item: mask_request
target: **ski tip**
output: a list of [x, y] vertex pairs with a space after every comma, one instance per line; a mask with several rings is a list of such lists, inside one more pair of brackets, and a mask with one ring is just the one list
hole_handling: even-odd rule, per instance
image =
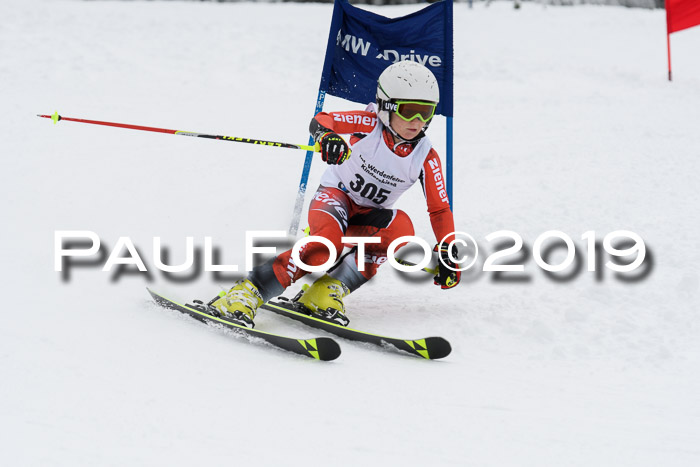
[[441, 337], [429, 337], [424, 339], [414, 340], [409, 340], [403, 341], [410, 346], [403, 349], [407, 350], [414, 354], [422, 357], [427, 360], [434, 360], [443, 358], [449, 355], [452, 349], [450, 343], [445, 339]]
[[319, 344], [319, 350], [323, 357], [322, 361], [331, 361], [337, 359], [341, 354], [341, 347], [334, 339], [330, 338], [321, 338], [316, 340]]
[[431, 337], [426, 339], [429, 351], [429, 358], [433, 360], [447, 357], [452, 351], [451, 344], [445, 339], [441, 337]]
[[337, 359], [341, 353], [341, 349], [338, 343], [334, 339], [326, 337], [318, 337], [320, 338], [305, 339], [301, 339], [298, 341], [309, 356], [321, 361], [331, 361]]

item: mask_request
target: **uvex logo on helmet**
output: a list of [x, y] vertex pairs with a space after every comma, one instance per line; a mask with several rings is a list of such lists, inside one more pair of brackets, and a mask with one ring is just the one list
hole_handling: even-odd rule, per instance
[[391, 112], [395, 112], [398, 110], [398, 106], [396, 103], [388, 101], [384, 101], [382, 110], [386, 110]]

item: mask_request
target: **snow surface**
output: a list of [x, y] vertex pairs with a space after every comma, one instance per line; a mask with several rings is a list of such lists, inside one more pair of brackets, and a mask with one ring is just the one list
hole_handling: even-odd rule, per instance
[[[146, 286], [177, 299], [208, 298], [233, 281], [206, 274], [178, 284], [154, 269], [152, 237], [161, 236], [174, 265], [184, 259], [184, 240], [189, 234], [200, 248], [208, 235], [221, 250], [221, 263], [244, 265], [245, 230], [286, 230], [289, 225], [304, 152], [93, 126], [35, 118], [58, 110], [61, 115], [305, 144], [316, 96], [332, 6], [324, 4], [227, 4], [188, 2], [3, 1], [0, 34], [2, 168], [2, 278], [5, 311], [0, 330], [0, 462], [4, 465], [487, 465], [700, 466], [700, 358], [698, 217], [700, 158], [700, 27], [672, 35], [675, 82], [666, 82], [665, 12], [588, 6], [560, 8], [525, 3], [518, 12], [508, 3], [455, 7], [455, 216], [458, 228], [473, 234], [488, 253], [487, 234], [504, 228], [519, 233], [530, 248], [539, 234], [555, 228], [567, 233], [584, 252], [583, 232], [594, 230], [598, 239], [620, 228], [639, 233], [653, 255], [653, 266], [647, 278], [629, 284], [605, 269], [600, 280], [584, 269], [567, 283], [550, 280], [528, 256], [524, 261], [528, 282], [494, 282], [488, 273], [468, 274], [458, 288], [443, 292], [418, 273], [410, 282], [386, 265], [375, 280], [347, 299], [353, 327], [409, 339], [440, 334], [451, 341], [454, 351], [446, 360], [430, 362], [341, 340], [343, 355], [327, 364], [261, 346], [155, 307], [148, 301]], [[96, 266], [72, 270], [67, 282], [54, 269], [54, 231], [91, 230], [111, 249], [122, 235], [132, 238], [153, 273], [113, 276]], [[412, 216], [418, 236], [433, 241], [420, 188], [413, 188], [399, 203]], [[325, 334], [262, 312], [258, 328], [300, 337]], [[438, 117], [429, 130], [438, 150], [444, 155], [444, 119]], [[371, 7], [385, 16], [400, 16], [420, 6]], [[355, 109], [363, 106], [328, 97], [325, 109]], [[324, 165], [315, 160], [309, 187], [316, 187]]]

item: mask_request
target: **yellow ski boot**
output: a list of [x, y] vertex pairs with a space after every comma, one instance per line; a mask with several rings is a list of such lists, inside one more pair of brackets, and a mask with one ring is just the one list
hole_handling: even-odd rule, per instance
[[255, 285], [250, 280], [246, 279], [241, 281], [236, 282], [229, 292], [220, 294], [220, 298], [212, 302], [210, 306], [214, 308], [214, 314], [218, 313], [218, 316], [234, 323], [248, 327], [254, 327], [254, 320], [257, 308], [263, 304], [263, 298]]
[[345, 307], [342, 299], [349, 294], [350, 290], [340, 281], [331, 277], [326, 274], [314, 282], [310, 287], [306, 286], [301, 296], [297, 301], [305, 306], [309, 311], [312, 316], [344, 326], [348, 326], [349, 320], [345, 314]]

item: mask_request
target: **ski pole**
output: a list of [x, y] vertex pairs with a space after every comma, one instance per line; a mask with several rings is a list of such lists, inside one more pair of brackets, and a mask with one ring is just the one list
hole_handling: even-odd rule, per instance
[[[394, 258], [396, 262], [402, 265], [407, 266], [416, 266], [417, 264], [398, 258]], [[428, 267], [423, 267], [425, 268], [421, 268], [421, 270], [433, 275], [437, 275], [438, 273], [438, 268], [432, 269]]]
[[53, 115], [37, 115], [38, 117], [51, 119], [55, 124], [62, 120], [90, 124], [109, 126], [137, 130], [196, 137], [246, 143], [260, 145], [304, 150], [317, 152], [321, 151], [318, 142], [315, 146], [285, 143], [261, 140], [239, 137], [209, 134], [151, 127], [129, 124], [92, 120], [64, 117], [55, 112]]

